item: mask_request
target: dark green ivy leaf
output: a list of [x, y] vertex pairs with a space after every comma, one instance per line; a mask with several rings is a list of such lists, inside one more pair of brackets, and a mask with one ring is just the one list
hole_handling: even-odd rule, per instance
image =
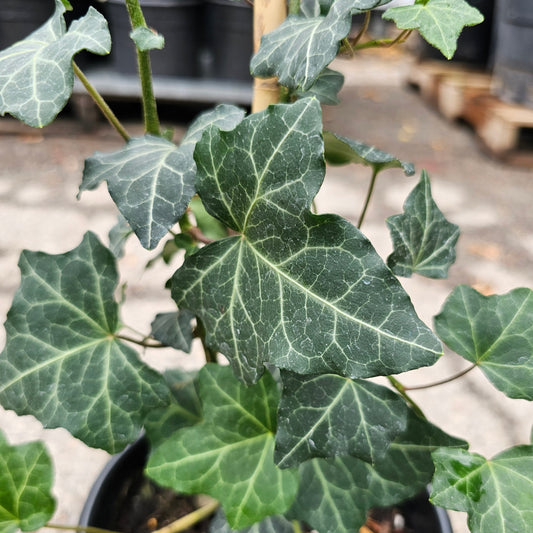
[[237, 530], [246, 527], [272, 514], [285, 512], [293, 501], [297, 488], [297, 475], [295, 471], [279, 469], [273, 462], [274, 435], [276, 428], [276, 414], [279, 397], [278, 386], [269, 373], [256, 384], [247, 388], [235, 378], [229, 367], [209, 364], [200, 371], [199, 382], [204, 419], [202, 423], [178, 431], [154, 450], [147, 467], [147, 473], [158, 483], [184, 493], [205, 493], [220, 501], [231, 527]]
[[500, 533], [533, 532], [533, 445], [523, 445], [509, 449], [488, 460], [481, 456], [464, 450], [444, 448], [434, 451], [433, 456], [436, 468], [432, 484], [431, 501], [435, 504], [451, 509], [468, 512], [468, 525], [471, 533]]
[[318, 77], [314, 84], [306, 91], [295, 90], [294, 94], [299, 98], [315, 96], [322, 104], [331, 105], [337, 105], [339, 102], [338, 94], [344, 83], [344, 75], [336, 71], [326, 68], [322, 72]]
[[391, 216], [386, 220], [394, 246], [394, 250], [387, 260], [387, 264], [396, 275], [408, 277], [415, 273], [431, 278], [443, 279], [447, 277], [449, 268], [456, 258], [455, 246], [459, 236], [459, 227], [447, 221], [432, 198], [429, 178], [425, 170], [423, 171], [419, 182], [404, 203], [404, 214]]
[[295, 531], [292, 523], [284, 517], [279, 515], [270, 516], [255, 524], [249, 527], [244, 528], [237, 531], [231, 528], [227, 521], [223, 512], [219, 511], [211, 521], [209, 528], [209, 533], [294, 533]]
[[467, 286], [459, 286], [454, 290], [445, 303], [441, 312], [434, 320], [437, 334], [455, 352], [479, 366], [488, 379], [500, 390], [510, 397], [533, 400], [533, 290], [526, 288], [517, 288], [506, 294], [486, 296]]
[[87, 233], [78, 247], [64, 254], [56, 255], [24, 251], [19, 262], [22, 280], [5, 323], [7, 337], [5, 349], [0, 355], [0, 402], [7, 409], [14, 410], [18, 415], [32, 414], [46, 427], [63, 427], [90, 446], [102, 448], [113, 454], [138, 437], [145, 415], [153, 409], [168, 403], [169, 392], [160, 375], [139, 360], [135, 351], [115, 337], [118, 327], [118, 306], [113, 298], [118, 278], [114, 257], [92, 233]]
[[309, 207], [323, 180], [324, 170], [321, 112], [317, 99], [303, 99], [289, 105], [278, 105], [247, 117], [230, 133], [211, 128], [197, 145], [195, 156], [198, 166], [197, 189], [209, 213], [240, 234], [211, 243], [187, 258], [172, 280], [172, 295], [179, 307], [191, 309], [205, 324], [208, 346], [227, 355], [237, 376], [245, 382], [254, 382], [263, 371], [264, 362], [302, 374], [334, 373], [354, 377], [396, 373], [434, 363], [442, 351], [436, 336], [418, 319], [407, 295], [368, 241], [354, 226], [336, 215], [313, 216]]
[[190, 351], [193, 337], [192, 322], [194, 315], [186, 310], [181, 310], [177, 312], [158, 313], [151, 325], [152, 329], [152, 336], [161, 343], [179, 350], [189, 353]]
[[106, 20], [98, 11], [90, 7], [87, 15], [73, 22], [67, 32], [63, 15], [65, 7], [61, 0], [55, 0], [56, 8], [54, 15], [41, 27], [25, 39], [13, 45], [0, 53], [0, 115], [8, 113], [29, 125], [35, 127], [42, 127], [50, 123], [63, 108], [70, 97], [74, 81], [72, 62], [73, 56], [84, 49], [96, 54], [104, 55], [110, 52], [111, 42]]
[[275, 459], [279, 467], [293, 466], [313, 457], [329, 457], [347, 455], [355, 456], [367, 462], [375, 463], [386, 453], [391, 441], [406, 428], [408, 409], [402, 398], [387, 388], [364, 380], [353, 380], [336, 375], [326, 374], [310, 377], [305, 377], [282, 371], [283, 387], [283, 394], [278, 413], [278, 431], [276, 435]]
[[44, 526], [51, 518], [55, 509], [55, 502], [51, 492], [53, 480], [53, 470], [51, 461], [42, 442], [34, 442], [13, 446], [9, 445], [0, 430], [0, 533], [14, 533], [19, 530], [24, 531], [34, 531]]

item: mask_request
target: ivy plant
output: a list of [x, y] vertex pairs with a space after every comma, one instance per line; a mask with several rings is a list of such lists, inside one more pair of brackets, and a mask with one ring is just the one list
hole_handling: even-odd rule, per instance
[[[340, 52], [363, 53], [366, 48], [401, 44], [414, 29], [450, 58], [462, 27], [481, 22], [481, 14], [464, 0], [417, 0], [411, 5], [388, 9], [383, 16], [399, 26], [397, 38], [372, 40], [350, 34], [351, 17], [388, 4], [390, 0], [304, 0], [290, 3], [286, 21], [264, 36], [250, 66], [255, 77], [277, 77], [280, 96], [267, 107], [249, 112], [231, 105], [219, 105], [197, 117], [179, 143], [161, 129], [150, 73], [149, 50], [164, 46], [164, 36], [148, 29], [138, 0], [125, 0], [139, 61], [146, 135], [132, 138], [74, 61], [79, 50], [106, 55], [112, 45], [105, 18], [94, 9], [66, 27], [67, 0], [55, 0], [56, 11], [47, 23], [31, 35], [0, 53], [0, 111], [38, 128], [50, 123], [68, 102], [76, 75], [125, 143], [117, 152], [94, 154], [86, 160], [79, 192], [85, 194], [105, 182], [120, 217], [107, 244], [88, 229], [79, 246], [58, 255], [24, 250], [20, 256], [21, 282], [5, 321], [6, 343], [0, 355], [0, 403], [7, 409], [37, 418], [45, 428], [63, 427], [88, 445], [116, 453], [144, 433], [151, 446], [145, 475], [183, 494], [203, 494], [212, 498], [195, 516], [213, 515], [210, 531], [299, 532], [304, 527], [320, 532], [357, 533], [371, 507], [396, 504], [421, 492], [432, 481], [431, 499], [438, 505], [467, 512], [472, 533], [533, 531], [533, 448], [528, 442], [488, 459], [468, 451], [468, 443], [429, 422], [397, 375], [435, 363], [443, 354], [443, 343], [483, 371], [492, 384], [509, 397], [533, 400], [533, 294], [529, 287], [487, 297], [464, 285], [454, 290], [430, 328], [421, 321], [397, 276], [446, 277], [454, 259], [459, 229], [447, 220], [432, 198], [429, 174], [423, 169], [400, 213], [387, 219], [394, 252], [382, 259], [364, 233], [364, 218], [378, 175], [386, 169], [415, 176], [415, 166], [364, 142], [323, 130], [322, 104], [336, 104], [343, 77], [328, 66]], [[0, 433], [0, 533], [53, 527], [52, 465], [41, 442], [12, 447]], [[176, 310], [151, 317], [152, 331], [132, 338], [120, 318], [124, 302], [117, 288], [122, 246], [133, 237], [146, 249], [148, 264], [183, 253], [184, 258], [165, 289]], [[369, 192], [357, 226], [335, 214], [317, 214], [312, 203], [324, 181], [327, 165], [362, 164], [372, 172]], [[137, 348], [190, 351], [193, 342], [202, 345], [206, 363], [193, 373], [173, 368], [162, 374], [141, 360]]]

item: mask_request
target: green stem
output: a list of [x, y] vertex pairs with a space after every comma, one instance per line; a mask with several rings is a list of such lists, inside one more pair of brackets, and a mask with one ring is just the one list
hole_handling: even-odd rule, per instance
[[[156, 101], [154, 96], [152, 76], [150, 62], [149, 51], [141, 51], [136, 47], [138, 67], [141, 84], [144, 119], [146, 133], [160, 136], [161, 133]], [[139, 27], [147, 27], [147, 25], [138, 0], [126, 0], [126, 5], [130, 19], [131, 25], [134, 30]]]
[[357, 226], [359, 230], [360, 229], [364, 220], [375, 186], [376, 180], [378, 173], [378, 169], [374, 169], [365, 201], [362, 212], [361, 212]]
[[293, 520], [292, 522], [293, 532], [296, 533], [302, 533], [302, 528], [300, 522], [296, 520]]
[[392, 385], [399, 393], [418, 416], [426, 421], [426, 418], [422, 410], [410, 396], [406, 393], [406, 389], [404, 385], [392, 376], [387, 376], [387, 378]]
[[117, 533], [117, 532], [96, 527], [90, 526], [69, 526], [58, 524], [49, 523], [42, 527], [46, 528], [63, 530], [80, 532], [91, 533]]
[[102, 97], [94, 87], [92, 86], [87, 78], [75, 62], [73, 60], [72, 64], [74, 72], [102, 113], [119, 134], [126, 142], [131, 138], [116, 116]]
[[365, 48], [387, 47], [391, 47], [397, 44], [404, 43], [412, 32], [412, 30], [404, 30], [394, 39], [381, 39], [373, 40], [362, 43], [357, 44], [353, 46], [354, 50], [367, 49]]
[[350, 40], [350, 44], [353, 51], [353, 48], [360, 40], [364, 35], [368, 29], [371, 17], [371, 12], [370, 10], [365, 13], [365, 18], [361, 29], [357, 35], [352, 39]]
[[200, 319], [197, 317], [196, 335], [201, 340], [205, 355], [206, 362], [218, 363], [217, 356], [217, 352], [208, 347], [205, 340], [206, 335], [206, 331], [204, 326]]
[[291, 15], [296, 15], [299, 13], [300, 9], [300, 0], [289, 0], [288, 5], [288, 14]]
[[133, 343], [142, 346], [146, 348], [167, 348], [168, 346], [164, 344], [160, 343], [155, 343], [149, 342], [146, 340], [139, 340], [123, 335], [118, 334], [114, 336], [114, 337], [118, 339]]
[[220, 505], [218, 501], [214, 500], [201, 507], [166, 526], [153, 532], [156, 533], [179, 533], [187, 530], [196, 524], [207, 518], [215, 512]]
[[463, 376], [468, 373], [472, 370], [478, 366], [474, 364], [469, 367], [458, 373], [448, 378], [431, 383], [423, 385], [413, 386], [404, 386], [404, 391], [413, 390], [419, 390], [431, 388], [437, 386], [451, 382]]

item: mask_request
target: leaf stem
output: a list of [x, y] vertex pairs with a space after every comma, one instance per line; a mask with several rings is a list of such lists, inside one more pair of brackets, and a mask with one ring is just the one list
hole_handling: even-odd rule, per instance
[[205, 355], [206, 363], [218, 363], [217, 352], [213, 350], [207, 346], [205, 338], [206, 336], [206, 332], [205, 327], [199, 318], [197, 318], [197, 324], [195, 332], [197, 338], [200, 338]]
[[300, 10], [300, 0], [289, 0], [288, 3], [288, 14], [291, 15], [298, 15], [298, 14]]
[[379, 172], [379, 169], [374, 169], [372, 175], [364, 205], [358, 221], [357, 228], [360, 229], [364, 220], [371, 198], [374, 190], [377, 176]]
[[292, 524], [293, 530], [294, 533], [302, 533], [302, 528], [300, 522], [297, 520], [292, 520]]
[[48, 523], [42, 527], [46, 528], [64, 530], [80, 532], [91, 533], [117, 533], [117, 532], [92, 526], [84, 526], [78, 525], [74, 526], [70, 526], [59, 524]]
[[474, 364], [460, 372], [448, 378], [444, 379], [431, 383], [423, 385], [413, 386], [404, 386], [404, 391], [421, 390], [430, 388], [451, 382], [463, 376], [471, 371], [478, 366]]
[[146, 348], [168, 348], [169, 346], [165, 344], [161, 343], [155, 343], [147, 341], [146, 339], [142, 340], [135, 339], [131, 337], [124, 335], [116, 334], [115, 338], [136, 344], [142, 346]]
[[354, 50], [366, 49], [367, 48], [387, 47], [391, 47], [398, 44], [405, 42], [412, 32], [414, 30], [403, 30], [396, 38], [392, 39], [381, 39], [373, 40], [362, 43], [357, 44], [353, 46]]
[[418, 416], [423, 419], [427, 420], [422, 410], [410, 396], [406, 393], [406, 389], [404, 385], [392, 376], [387, 376], [387, 378], [392, 385], [399, 393]]
[[[161, 132], [156, 102], [154, 94], [149, 51], [140, 51], [136, 45], [137, 58], [139, 75], [141, 83], [143, 110], [146, 133], [160, 136]], [[145, 20], [138, 0], [126, 0], [126, 5], [130, 19], [131, 25], [134, 30], [139, 27], [148, 27]]]
[[192, 527], [194, 525], [208, 517], [216, 511], [220, 505], [218, 501], [212, 499], [212, 501], [166, 526], [153, 532], [156, 533], [177, 533], [185, 531]]
[[365, 16], [363, 24], [360, 30], [356, 36], [352, 39], [349, 42], [352, 50], [353, 52], [353, 47], [359, 42], [364, 35], [368, 29], [371, 17], [371, 12], [370, 10], [365, 12]]
[[85, 88], [102, 113], [111, 125], [127, 143], [130, 138], [128, 133], [118, 119], [109, 106], [95, 88], [91, 84], [87, 78], [75, 62], [72, 60], [73, 71]]

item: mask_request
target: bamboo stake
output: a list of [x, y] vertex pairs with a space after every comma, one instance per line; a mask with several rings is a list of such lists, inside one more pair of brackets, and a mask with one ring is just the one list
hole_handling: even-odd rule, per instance
[[[280, 25], [286, 17], [286, 4], [285, 0], [254, 0], [254, 54], [258, 49], [262, 35], [270, 32]], [[254, 90], [252, 106], [252, 112], [258, 112], [270, 105], [279, 102], [280, 89], [276, 78], [265, 78], [267, 79], [254, 78]]]

